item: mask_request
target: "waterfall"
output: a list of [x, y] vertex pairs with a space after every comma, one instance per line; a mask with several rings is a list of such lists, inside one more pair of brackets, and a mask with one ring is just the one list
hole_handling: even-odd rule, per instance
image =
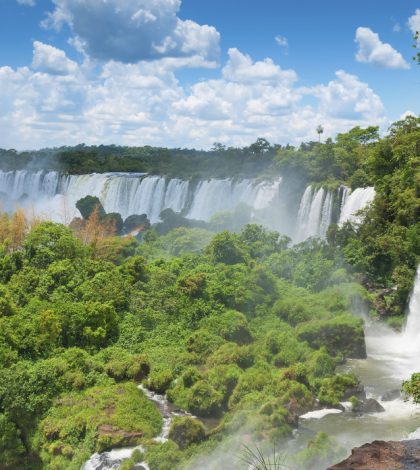
[[281, 178], [271, 183], [266, 181], [256, 184], [254, 180], [245, 179], [240, 181], [236, 181], [232, 179], [210, 179], [199, 183], [194, 193], [191, 207], [187, 215], [188, 218], [208, 221], [215, 214], [219, 212], [232, 211], [241, 203], [245, 203], [255, 210], [267, 207], [273, 200], [278, 192]]
[[[97, 173], [81, 175], [61, 175], [57, 172], [38, 172], [20, 171], [0, 172], [0, 196], [6, 210], [11, 210], [17, 206], [26, 206], [23, 200], [26, 195], [35, 213], [46, 212], [47, 218], [59, 221], [58, 215], [63, 209], [64, 204], [73, 211], [69, 218], [79, 215], [75, 207], [78, 200], [88, 195], [98, 197], [107, 212], [119, 212], [124, 219], [133, 214], [147, 214], [152, 223], [158, 222], [161, 210], [169, 208], [179, 213], [186, 210], [190, 189], [190, 181], [174, 178], [170, 179], [160, 176], [153, 176], [137, 173]], [[265, 209], [277, 196], [281, 178], [271, 182], [267, 181], [257, 182], [253, 180], [213, 179], [200, 181], [191, 195], [191, 202], [187, 217], [208, 221], [215, 213], [223, 211], [232, 211], [241, 203], [245, 203], [255, 210]]]
[[322, 239], [326, 237], [327, 230], [332, 218], [333, 200], [333, 195], [331, 191], [326, 191], [322, 188], [314, 191], [310, 185], [305, 190], [301, 200], [297, 218], [295, 241], [300, 242], [310, 237], [318, 237]]
[[[420, 266], [419, 264], [417, 271], [413, 289], [410, 299], [409, 303], [407, 319], [406, 324], [404, 330], [404, 337], [408, 344], [412, 344], [419, 349], [420, 354]], [[420, 366], [419, 371], [420, 373]]]
[[42, 217], [59, 222], [68, 223], [76, 216], [81, 216], [76, 208], [77, 200], [89, 195], [98, 197], [107, 212], [119, 212], [124, 219], [132, 214], [147, 214], [152, 223], [158, 222], [161, 211], [168, 208], [181, 213], [191, 219], [209, 221], [215, 213], [233, 211], [242, 203], [251, 207], [253, 220], [290, 235], [296, 243], [311, 237], [325, 238], [330, 223], [338, 218], [341, 226], [346, 220], [357, 221], [361, 220], [354, 214], [371, 202], [375, 194], [374, 188], [359, 188], [350, 193], [349, 189], [343, 186], [339, 190], [337, 203], [333, 192], [323, 188], [315, 189], [310, 185], [306, 188], [301, 199], [297, 215], [293, 205], [289, 202], [291, 188], [282, 193], [280, 188], [287, 188], [279, 177], [274, 181], [250, 179], [241, 180], [230, 178], [201, 180], [194, 186], [187, 180], [140, 173], [97, 173], [81, 175], [63, 175], [54, 171], [47, 172], [41, 171], [33, 172], [22, 170], [18, 171], [0, 171], [0, 196], [1, 208], [9, 212], [18, 207], [23, 207]]
[[373, 187], [368, 187], [366, 188], [357, 188], [349, 195], [349, 189], [343, 191], [342, 203], [342, 207], [340, 217], [338, 222], [341, 227], [346, 221], [357, 223], [361, 221], [360, 217], [355, 214], [372, 202], [375, 196], [375, 191]]
[[388, 374], [397, 379], [399, 384], [401, 380], [408, 379], [413, 372], [420, 372], [419, 358], [420, 356], [420, 264], [417, 271], [412, 292], [410, 296], [405, 327], [401, 333], [391, 330], [385, 325], [372, 325], [368, 326], [366, 339], [368, 354], [377, 359], [383, 360], [385, 357], [387, 366], [389, 370]]
[[164, 177], [139, 174], [114, 174], [95, 174], [75, 176], [69, 176], [64, 193], [69, 199], [71, 204], [75, 205], [78, 200], [87, 195], [97, 196], [101, 201], [106, 212], [119, 212], [124, 219], [133, 214], [147, 214], [152, 223], [158, 222], [161, 211], [166, 208], [170, 208], [177, 212], [182, 210], [186, 202], [189, 184], [187, 180], [171, 179], [168, 184]]

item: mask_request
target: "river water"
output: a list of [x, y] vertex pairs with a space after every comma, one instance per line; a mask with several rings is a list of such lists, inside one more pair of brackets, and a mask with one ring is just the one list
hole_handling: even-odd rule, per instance
[[346, 372], [353, 372], [358, 376], [365, 388], [367, 397], [376, 399], [385, 408], [385, 412], [371, 413], [359, 415], [351, 411], [331, 413], [319, 418], [300, 419], [300, 435], [302, 439], [314, 433], [322, 431], [333, 437], [349, 454], [352, 448], [374, 440], [401, 440], [411, 438], [420, 438], [420, 406], [404, 401], [401, 396], [389, 401], [382, 400], [384, 394], [392, 392], [396, 395], [401, 388], [403, 380], [409, 379], [413, 372], [420, 372], [420, 266], [418, 267], [414, 288], [410, 299], [407, 319], [405, 327], [401, 333], [397, 333], [381, 323], [367, 321], [365, 329], [367, 352], [367, 360], [350, 360], [341, 369]]
[[[296, 437], [290, 444], [289, 452], [294, 452], [305, 446], [309, 439], [319, 432], [324, 432], [335, 439], [338, 445], [344, 449], [344, 453], [350, 454], [352, 448], [374, 440], [401, 440], [411, 438], [420, 438], [420, 406], [404, 400], [399, 396], [391, 400], [383, 400], [384, 395], [390, 392], [397, 395], [404, 380], [409, 378], [413, 372], [420, 371], [420, 266], [418, 267], [413, 291], [410, 299], [406, 325], [401, 333], [395, 332], [382, 323], [366, 320], [365, 333], [367, 352], [367, 360], [349, 360], [341, 368], [341, 372], [353, 372], [365, 387], [367, 397], [376, 399], [384, 408], [383, 412], [359, 414], [352, 412], [348, 403], [343, 403], [347, 411], [334, 409], [316, 410], [301, 417]], [[83, 466], [82, 470], [117, 470], [122, 460], [130, 457], [133, 448], [112, 451], [93, 455], [89, 461]], [[154, 439], [158, 442], [166, 442], [172, 417], [188, 413], [176, 409], [161, 395], [156, 394], [140, 386], [143, 391], [158, 407], [162, 415], [164, 422], [161, 434]], [[147, 464], [143, 462], [139, 468], [148, 469]]]

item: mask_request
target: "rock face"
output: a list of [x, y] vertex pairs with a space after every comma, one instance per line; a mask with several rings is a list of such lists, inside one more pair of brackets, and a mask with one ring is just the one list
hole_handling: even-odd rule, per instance
[[352, 450], [351, 456], [342, 462], [328, 468], [327, 470], [416, 470], [420, 469], [420, 440], [409, 440], [405, 441], [375, 441]]
[[385, 410], [381, 404], [376, 400], [371, 398], [361, 401], [357, 406], [353, 408], [353, 412], [358, 413], [369, 413], [384, 412]]

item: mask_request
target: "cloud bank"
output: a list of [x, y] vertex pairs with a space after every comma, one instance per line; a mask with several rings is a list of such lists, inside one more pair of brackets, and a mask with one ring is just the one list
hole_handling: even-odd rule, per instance
[[358, 52], [356, 54], [356, 60], [360, 62], [369, 63], [381, 67], [395, 69], [407, 69], [411, 66], [404, 60], [403, 56], [390, 45], [381, 41], [378, 34], [374, 32], [369, 28], [363, 27], [359, 27], [356, 31], [356, 37], [355, 39], [359, 46]]
[[220, 35], [213, 26], [200, 25], [190, 20], [182, 20], [177, 16], [182, 0], [109, 0], [105, 1], [91, 0], [52, 0], [55, 7], [48, 15], [43, 23], [44, 27], [59, 30], [65, 25], [69, 27], [73, 35], [73, 41], [91, 58], [106, 61], [112, 60], [128, 63], [133, 63], [145, 60], [153, 60], [169, 57], [199, 57], [202, 61], [202, 65], [215, 65], [219, 58], [219, 47]]
[[200, 80], [191, 86], [182, 85], [176, 75], [180, 61], [191, 59], [169, 57], [157, 60], [128, 63], [112, 60], [93, 68], [86, 64], [79, 64], [69, 59], [63, 50], [37, 41], [33, 45], [33, 58], [31, 67], [12, 68], [0, 66], [0, 105], [2, 112], [0, 119], [0, 147], [37, 148], [48, 145], [113, 143], [131, 145], [154, 145], [208, 148], [216, 141], [231, 145], [248, 145], [260, 135], [272, 142], [295, 143], [316, 138], [315, 127], [323, 122], [326, 137], [356, 125], [383, 124], [387, 122], [381, 100], [370, 87], [356, 76], [339, 70], [329, 83], [310, 87], [300, 87], [296, 71], [282, 68], [271, 59], [255, 61], [249, 56], [234, 48], [228, 50], [228, 57], [217, 78]]

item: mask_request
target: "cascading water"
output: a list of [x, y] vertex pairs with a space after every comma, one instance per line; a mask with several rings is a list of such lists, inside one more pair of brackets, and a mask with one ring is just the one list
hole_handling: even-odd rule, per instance
[[314, 191], [311, 186], [308, 186], [305, 191], [301, 200], [297, 220], [297, 227], [295, 239], [298, 243], [310, 237], [318, 237], [322, 239], [326, 237], [327, 230], [332, 218], [333, 200], [333, 195], [330, 191], [326, 192], [323, 188]]
[[366, 320], [365, 333], [367, 352], [367, 360], [351, 360], [343, 367], [343, 371], [355, 373], [360, 379], [364, 386], [368, 398], [375, 398], [386, 411], [363, 414], [359, 416], [350, 411], [333, 413], [329, 410], [322, 410], [311, 415], [305, 416], [304, 428], [300, 437], [304, 443], [314, 433], [322, 431], [334, 437], [340, 445], [348, 451], [374, 439], [387, 440], [401, 440], [411, 438], [420, 438], [420, 406], [404, 401], [400, 394], [402, 381], [409, 379], [412, 373], [420, 371], [420, 265], [417, 270], [414, 286], [409, 303], [406, 324], [402, 332], [398, 333], [381, 323]]
[[363, 209], [372, 202], [375, 196], [375, 191], [373, 187], [369, 187], [365, 188], [358, 188], [349, 194], [348, 189], [343, 191], [342, 206], [339, 220], [338, 224], [341, 225], [348, 221], [358, 223], [361, 221], [360, 216], [356, 215], [359, 211]]
[[[168, 439], [170, 427], [173, 417], [182, 416], [193, 416], [186, 411], [177, 409], [167, 400], [166, 396], [158, 394], [141, 385], [138, 387], [148, 398], [148, 399], [155, 403], [161, 414], [163, 419], [163, 423], [161, 433], [152, 440], [158, 443], [165, 443]], [[106, 452], [93, 454], [89, 460], [83, 465], [81, 470], [117, 470], [123, 461], [130, 458], [135, 448], [144, 451], [142, 446], [128, 448], [114, 449]], [[143, 462], [136, 465], [136, 468], [147, 470], [149, 469], [147, 463]]]
[[[187, 218], [207, 221], [218, 212], [233, 211], [241, 203], [248, 205], [253, 210], [253, 220], [290, 235], [294, 241], [300, 242], [309, 237], [325, 238], [329, 226], [333, 217], [335, 201], [334, 193], [321, 188], [315, 191], [310, 185], [304, 190], [297, 216], [293, 205], [289, 204], [288, 195], [280, 202], [279, 195], [283, 186], [281, 178], [271, 181], [220, 179], [201, 180], [194, 187], [189, 181], [175, 178], [170, 179], [138, 173], [98, 173], [83, 175], [61, 175], [57, 172], [31, 172], [22, 170], [6, 172], [0, 171], [0, 200], [2, 208], [11, 211], [17, 207], [23, 207], [42, 217], [59, 222], [68, 223], [75, 217], [80, 215], [75, 206], [78, 200], [88, 195], [97, 196], [107, 212], [119, 212], [124, 219], [133, 214], [147, 214], [152, 223], [156, 223], [162, 210], [167, 208], [185, 214]], [[373, 188], [357, 189], [349, 195], [349, 188], [341, 187], [340, 223], [349, 220], [358, 220], [354, 214], [372, 200], [374, 193]]]

